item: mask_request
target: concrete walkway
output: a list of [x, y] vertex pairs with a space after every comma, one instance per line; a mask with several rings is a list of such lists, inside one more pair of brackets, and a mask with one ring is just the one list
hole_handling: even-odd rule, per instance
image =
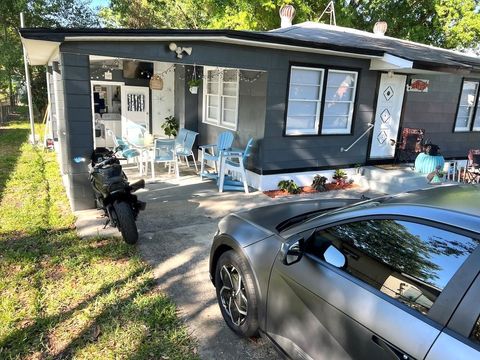
[[[139, 199], [147, 202], [147, 209], [139, 215], [138, 224], [140, 236], [138, 247], [143, 258], [153, 267], [155, 276], [161, 289], [174, 300], [180, 311], [179, 315], [185, 322], [198, 342], [198, 349], [202, 359], [276, 359], [280, 357], [265, 339], [240, 339], [228, 328], [223, 320], [216, 299], [215, 290], [209, 279], [208, 270], [209, 253], [211, 244], [219, 219], [231, 212], [301, 198], [361, 197], [365, 192], [361, 190], [340, 191], [272, 199], [258, 192], [247, 195], [241, 192], [229, 192], [220, 194], [212, 181], [203, 181], [191, 172], [187, 176], [182, 168], [180, 181], [176, 181], [172, 176], [164, 175], [158, 181], [147, 183], [146, 189], [138, 192]], [[96, 218], [97, 212], [81, 212], [77, 224], [81, 235], [104, 233], [101, 219]]]

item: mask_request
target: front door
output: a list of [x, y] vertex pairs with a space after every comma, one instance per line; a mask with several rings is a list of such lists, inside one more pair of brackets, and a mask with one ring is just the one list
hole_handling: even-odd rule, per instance
[[138, 137], [140, 132], [144, 133], [145, 131], [149, 132], [149, 87], [129, 86], [122, 86], [121, 91], [122, 117], [122, 136], [127, 139]]
[[393, 159], [395, 155], [395, 146], [398, 134], [404, 94], [405, 90], [406, 79], [406, 75], [396, 75], [382, 74], [379, 89], [374, 127], [372, 138], [369, 159], [374, 160]]

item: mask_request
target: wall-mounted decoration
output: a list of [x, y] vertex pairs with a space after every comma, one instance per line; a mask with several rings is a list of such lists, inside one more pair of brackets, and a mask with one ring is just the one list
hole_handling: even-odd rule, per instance
[[155, 90], [162, 90], [163, 88], [163, 81], [162, 77], [158, 74], [154, 74], [151, 78], [149, 83], [150, 89]]
[[429, 80], [425, 79], [418, 79], [412, 78], [407, 86], [407, 91], [412, 92], [428, 92], [429, 82]]
[[127, 111], [137, 112], [141, 112], [145, 111], [145, 102], [144, 95], [142, 94], [127, 94]]
[[106, 71], [104, 74], [104, 79], [107, 80], [112, 80], [113, 78], [113, 73], [110, 71]]

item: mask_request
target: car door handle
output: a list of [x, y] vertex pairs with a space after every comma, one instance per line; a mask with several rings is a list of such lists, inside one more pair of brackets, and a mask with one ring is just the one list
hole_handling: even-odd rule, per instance
[[415, 359], [406, 354], [402, 352], [393, 346], [382, 339], [375, 335], [372, 336], [372, 341], [390, 355], [392, 359], [399, 360], [412, 360]]

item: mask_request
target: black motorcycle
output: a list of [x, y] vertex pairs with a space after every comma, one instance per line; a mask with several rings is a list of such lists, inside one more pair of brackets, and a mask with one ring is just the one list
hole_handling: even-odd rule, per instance
[[138, 239], [138, 234], [137, 227], [135, 222], [140, 211], [145, 209], [146, 203], [138, 200], [134, 192], [145, 187], [145, 181], [142, 179], [134, 183], [129, 184], [128, 180], [122, 169], [120, 162], [113, 152], [106, 148], [99, 147], [94, 150], [92, 154], [91, 159], [89, 179], [95, 194], [97, 208], [104, 210], [107, 220], [105, 226], [110, 225], [119, 229], [125, 242], [129, 244], [135, 244]]

